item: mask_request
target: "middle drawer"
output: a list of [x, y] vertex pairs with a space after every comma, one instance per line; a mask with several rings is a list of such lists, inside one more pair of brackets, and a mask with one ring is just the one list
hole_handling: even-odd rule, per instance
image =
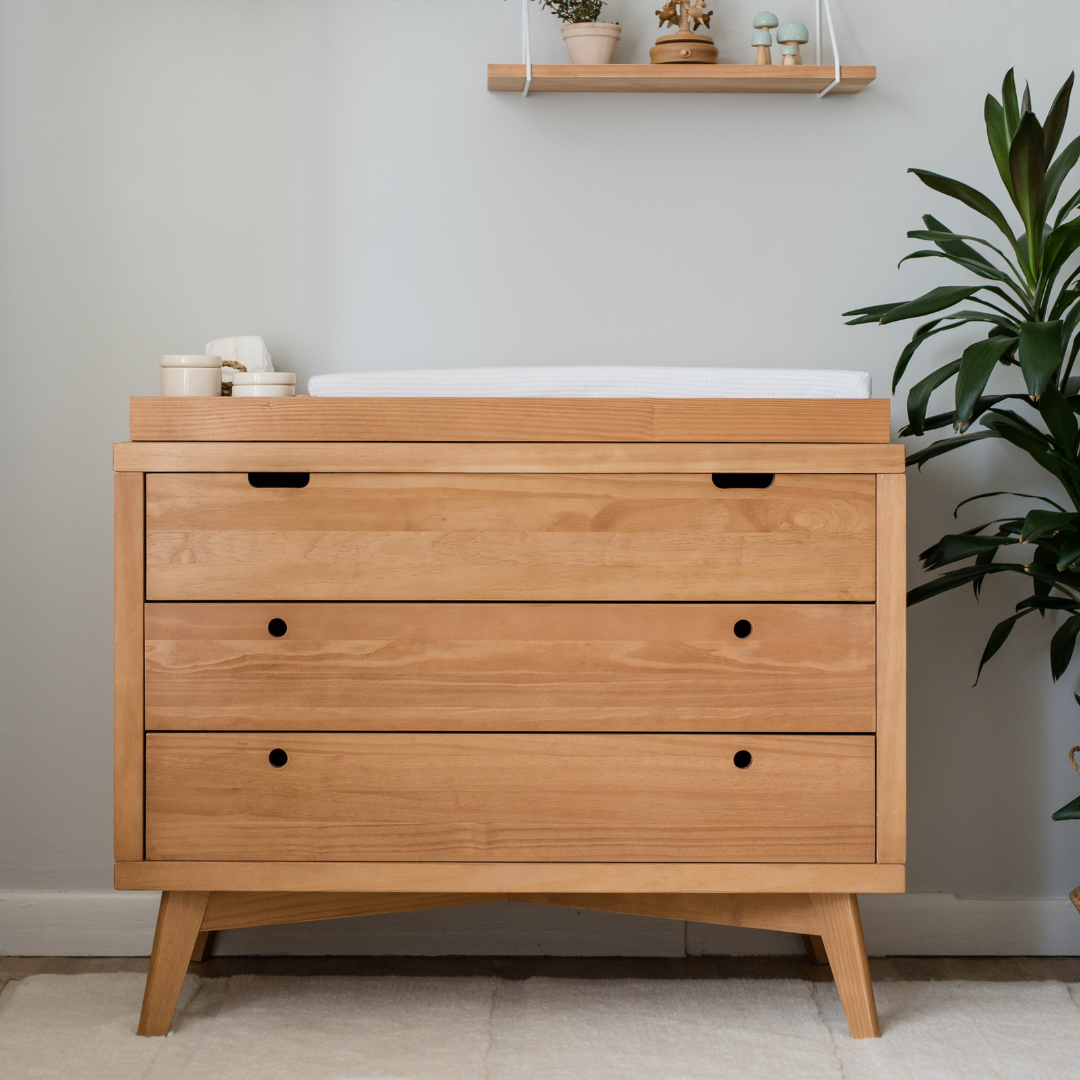
[[815, 604], [156, 603], [146, 605], [145, 715], [149, 730], [709, 731], [868, 732], [875, 731], [875, 610], [873, 605]]

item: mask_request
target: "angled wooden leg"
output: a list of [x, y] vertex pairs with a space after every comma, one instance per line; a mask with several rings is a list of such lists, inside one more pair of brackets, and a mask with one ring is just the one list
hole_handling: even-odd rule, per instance
[[881, 1036], [858, 908], [857, 897], [853, 894], [811, 894], [811, 900], [819, 918], [821, 935], [851, 1034], [856, 1039]]
[[199, 931], [191, 957], [191, 962], [196, 963], [201, 963], [212, 955], [216, 935], [216, 931]]
[[804, 934], [802, 937], [807, 956], [810, 963], [818, 965], [825, 965], [829, 962], [822, 937], [818, 935]]
[[186, 972], [199, 932], [210, 894], [206, 892], [174, 892], [163, 891], [138, 1030], [139, 1036], [167, 1036]]

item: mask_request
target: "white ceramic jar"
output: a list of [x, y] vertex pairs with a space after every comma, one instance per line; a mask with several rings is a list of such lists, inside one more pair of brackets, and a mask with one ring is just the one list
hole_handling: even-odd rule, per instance
[[295, 395], [295, 374], [283, 372], [235, 372], [232, 381], [232, 397], [282, 397]]
[[220, 357], [208, 355], [162, 355], [160, 359], [162, 396], [183, 396], [220, 397], [222, 393], [221, 378], [222, 361]]

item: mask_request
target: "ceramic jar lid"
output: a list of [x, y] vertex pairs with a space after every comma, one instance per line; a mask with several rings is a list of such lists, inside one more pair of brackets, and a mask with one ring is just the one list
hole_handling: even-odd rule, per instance
[[234, 372], [232, 380], [234, 386], [253, 385], [295, 385], [296, 377], [294, 373], [278, 372]]
[[220, 368], [222, 364], [222, 358], [218, 356], [198, 354], [188, 355], [161, 355], [160, 360], [160, 368]]

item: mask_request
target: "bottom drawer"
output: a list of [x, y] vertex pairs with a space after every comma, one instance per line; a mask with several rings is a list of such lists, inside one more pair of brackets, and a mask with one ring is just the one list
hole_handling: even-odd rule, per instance
[[277, 733], [150, 733], [146, 739], [146, 856], [150, 860], [575, 862], [580, 861], [713, 862], [873, 862], [875, 857], [875, 737], [796, 735]]

